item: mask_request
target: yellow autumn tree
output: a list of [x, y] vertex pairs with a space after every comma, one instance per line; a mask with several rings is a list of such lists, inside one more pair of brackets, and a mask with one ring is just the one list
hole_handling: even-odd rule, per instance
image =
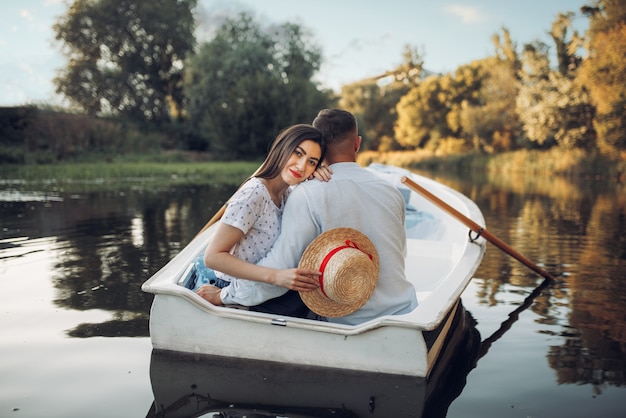
[[597, 113], [594, 125], [597, 132], [597, 144], [599, 149], [606, 154], [619, 155], [626, 159], [626, 58], [626, 24], [620, 23], [609, 31], [598, 33], [590, 43], [590, 55], [583, 63], [579, 77], [579, 81], [586, 86], [596, 107]]

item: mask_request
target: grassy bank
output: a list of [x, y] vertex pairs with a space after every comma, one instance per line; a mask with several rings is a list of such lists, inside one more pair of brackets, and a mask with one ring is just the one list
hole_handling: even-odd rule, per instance
[[200, 162], [196, 161], [176, 162], [125, 161], [121, 162], [67, 163], [43, 165], [3, 165], [0, 169], [0, 188], [27, 188], [35, 186], [41, 190], [61, 189], [65, 191], [82, 191], [104, 187], [109, 188], [123, 188], [140, 183], [148, 186], [152, 185], [164, 186], [182, 184], [227, 184], [237, 185], [253, 172], [259, 166], [259, 162]]
[[488, 154], [470, 153], [441, 156], [425, 150], [392, 152], [382, 153], [370, 151], [363, 152], [359, 156], [359, 164], [364, 165], [376, 162], [432, 172], [446, 171], [459, 173], [476, 172], [510, 174], [541, 175], [558, 175], [572, 177], [586, 177], [590, 176], [624, 180], [626, 173], [626, 162], [578, 149], [574, 150], [552, 149], [547, 151], [531, 150], [522, 150], [497, 154]]
[[196, 180], [202, 178], [211, 181], [217, 180], [228, 183], [229, 180], [250, 174], [258, 167], [259, 163], [241, 162], [220, 162], [202, 163], [196, 162], [174, 163], [146, 163], [68, 163], [49, 165], [31, 165], [7, 167], [0, 169], [1, 176], [5, 179], [20, 179], [28, 181], [48, 180], [65, 181], [116, 181], [122, 179], [128, 179], [181, 180], [188, 178]]
[[[175, 184], [238, 184], [258, 167], [259, 162], [227, 162], [205, 161], [204, 154], [178, 153], [163, 153], [152, 155], [118, 157], [112, 161], [73, 162], [42, 165], [28, 164], [0, 166], [0, 188], [19, 188], [20, 184], [27, 186], [37, 185], [41, 189], [83, 190], [105, 186], [122, 187], [138, 183], [165, 186]], [[610, 181], [617, 180], [626, 181], [626, 162], [612, 160], [597, 154], [589, 154], [581, 150], [518, 151], [492, 155], [474, 153], [440, 156], [424, 150], [380, 153], [371, 151], [360, 152], [358, 161], [363, 166], [376, 162], [434, 173], [444, 172], [461, 176], [467, 173], [493, 175], [555, 176], [605, 178]]]

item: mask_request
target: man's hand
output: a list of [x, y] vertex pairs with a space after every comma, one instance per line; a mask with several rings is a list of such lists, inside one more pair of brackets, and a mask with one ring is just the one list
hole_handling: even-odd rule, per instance
[[206, 284], [202, 286], [196, 290], [196, 293], [209, 302], [214, 305], [218, 306], [222, 306], [223, 304], [220, 296], [221, 288], [211, 285]]

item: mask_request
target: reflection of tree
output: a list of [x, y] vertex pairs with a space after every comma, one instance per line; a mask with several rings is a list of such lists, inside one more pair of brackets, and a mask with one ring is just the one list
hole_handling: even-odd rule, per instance
[[585, 237], [581, 242], [580, 261], [578, 272], [569, 279], [572, 288], [570, 326], [578, 331], [565, 336], [566, 340], [562, 347], [553, 347], [549, 356], [550, 364], [557, 369], [559, 382], [576, 383], [588, 383], [596, 385], [607, 383], [620, 386], [626, 384], [626, 323], [624, 315], [624, 307], [626, 303], [626, 284], [623, 279], [626, 271], [626, 241], [623, 233], [626, 229], [626, 199], [625, 195], [603, 194], [598, 196], [594, 203]]
[[138, 336], [149, 336], [149, 315], [142, 313], [136, 313], [135, 319], [123, 318], [96, 324], [81, 324], [66, 333], [72, 337], [85, 338], [99, 336], [103, 337]]
[[[556, 371], [560, 383], [586, 383], [598, 386], [603, 384], [622, 385], [626, 384], [626, 321], [623, 308], [626, 304], [626, 283], [623, 279], [626, 271], [626, 196], [617, 185], [604, 182], [576, 182], [560, 177], [548, 178], [500, 176], [492, 182], [463, 189], [465, 183], [460, 181], [450, 186], [463, 192], [478, 203], [484, 214], [489, 231], [535, 262], [542, 264], [553, 274], [568, 273], [567, 279], [543, 291], [534, 301], [530, 309], [539, 316], [538, 323], [553, 325], [568, 322], [567, 327], [560, 335], [565, 341], [562, 346], [552, 346], [548, 355], [549, 363]], [[503, 294], [519, 293], [523, 297], [540, 282], [540, 278], [508, 255], [488, 245], [488, 255], [475, 275], [484, 278], [478, 296], [486, 304], [497, 305]], [[564, 319], [562, 314], [565, 307], [569, 313]]]
[[556, 370], [558, 383], [581, 384], [589, 384], [594, 385], [594, 392], [599, 395], [602, 391], [602, 385], [609, 384], [615, 386], [623, 386], [625, 382], [626, 361], [622, 350], [616, 349], [615, 344], [607, 339], [600, 333], [586, 331], [584, 335], [568, 336], [564, 344], [560, 346], [552, 346], [548, 355], [549, 365]]
[[152, 295], [141, 291], [141, 284], [164, 265], [188, 243], [212, 214], [213, 209], [207, 210], [208, 205], [218, 207], [233, 188], [193, 187], [179, 188], [157, 192], [136, 190], [124, 192], [95, 192], [83, 199], [68, 199], [47, 209], [47, 214], [39, 219], [42, 231], [49, 231], [50, 235], [55, 235], [62, 254], [56, 266], [55, 286], [58, 290], [57, 304], [74, 310], [88, 310], [97, 309], [112, 312], [113, 319], [102, 323], [80, 325], [67, 333], [71, 336], [81, 337], [98, 336], [147, 336], [149, 316]]

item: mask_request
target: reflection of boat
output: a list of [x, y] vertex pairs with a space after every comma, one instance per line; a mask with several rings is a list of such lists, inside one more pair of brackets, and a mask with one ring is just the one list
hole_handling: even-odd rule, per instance
[[184, 286], [193, 276], [193, 261], [204, 248], [214, 232], [213, 226], [202, 232], [173, 259], [142, 286], [143, 291], [155, 293], [150, 318], [150, 334], [154, 349], [280, 362], [286, 364], [424, 377], [428, 376], [442, 348], [454, 318], [453, 309], [480, 263], [485, 251], [484, 239], [469, 240], [466, 227], [428, 200], [410, 191], [399, 181], [404, 174], [419, 183], [467, 217], [480, 224], [485, 224], [481, 212], [471, 200], [444, 185], [401, 169], [374, 164], [370, 168], [399, 187], [407, 202], [407, 243], [406, 272], [416, 289], [419, 306], [412, 312], [404, 315], [386, 316], [355, 326], [340, 325], [319, 321], [272, 315], [212, 305]]
[[342, 370], [296, 365], [279, 365], [264, 361], [153, 350], [150, 371], [154, 400], [146, 418], [171, 417], [195, 417], [199, 416], [229, 418], [255, 417], [259, 418], [350, 417], [427, 417], [431, 418], [444, 417], [450, 404], [460, 393], [465, 384], [467, 375], [474, 366], [480, 342], [480, 336], [470, 315], [459, 304], [454, 329], [437, 365], [428, 380], [418, 377], [346, 370]]

